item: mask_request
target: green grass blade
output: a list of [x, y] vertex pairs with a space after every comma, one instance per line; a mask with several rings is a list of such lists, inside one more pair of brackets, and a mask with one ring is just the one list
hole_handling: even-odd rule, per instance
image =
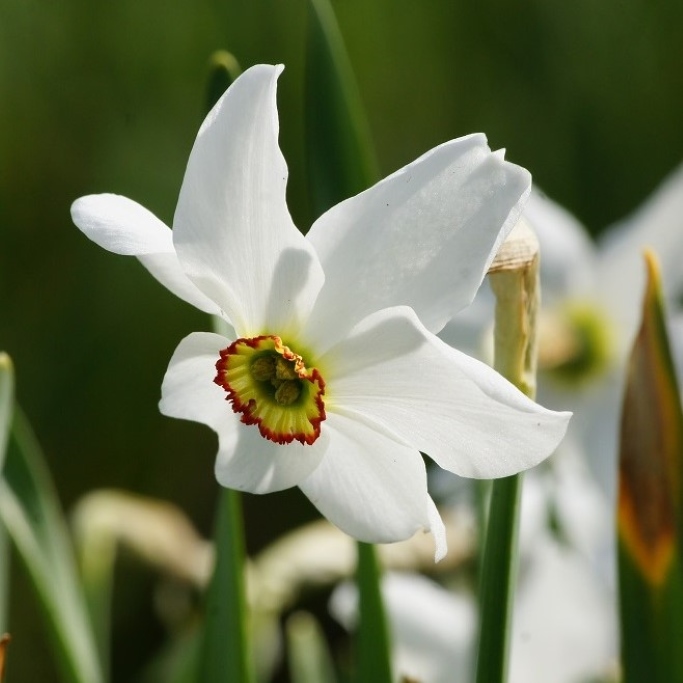
[[359, 623], [356, 639], [356, 683], [391, 683], [393, 679], [391, 669], [389, 632], [380, 587], [381, 578], [375, 546], [360, 542], [356, 544], [358, 549], [358, 560], [357, 579], [359, 594]]
[[0, 351], [0, 472], [2, 472], [7, 444], [11, 425], [14, 401], [14, 373], [12, 361], [6, 353]]
[[16, 409], [14, 417], [12, 432], [0, 488], [0, 516], [12, 539], [32, 581], [45, 615], [64, 681], [71, 683], [102, 683], [104, 679], [77, 572], [67, 527], [42, 452], [26, 418]]
[[199, 683], [250, 683], [254, 680], [247, 638], [247, 610], [244, 586], [245, 556], [240, 495], [236, 490], [223, 489], [220, 497], [215, 536], [217, 557], [213, 576], [206, 598], [202, 643], [200, 651]]
[[305, 122], [309, 188], [315, 214], [319, 215], [340, 201], [362, 191], [378, 180], [378, 172], [368, 126], [353, 73], [332, 8], [328, 0], [310, 0], [305, 89]]
[[239, 75], [241, 71], [239, 64], [234, 56], [230, 52], [223, 50], [218, 50], [212, 54], [209, 64], [209, 74], [206, 95], [206, 112], [208, 112]]
[[[0, 351], [0, 473], [2, 472], [12, 418], [14, 399], [14, 373], [12, 361], [6, 353]], [[7, 627], [9, 572], [9, 545], [6, 531], [3, 525], [0, 525], [0, 637], [6, 631]]]
[[642, 322], [631, 353], [622, 410], [619, 474], [618, 528], [621, 643], [624, 683], [634, 683], [646, 680], [655, 683], [683, 680], [683, 649], [680, 641], [683, 630], [683, 574], [682, 570], [683, 510], [681, 491], [683, 472], [683, 418], [680, 396], [667, 335], [657, 262], [652, 254], [647, 254], [648, 280], [643, 306]]

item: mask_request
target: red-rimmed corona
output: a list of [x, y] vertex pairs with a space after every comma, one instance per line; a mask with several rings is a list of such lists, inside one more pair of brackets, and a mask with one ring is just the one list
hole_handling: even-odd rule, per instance
[[296, 440], [303, 444], [313, 444], [320, 435], [321, 424], [326, 418], [324, 404], [325, 382], [316, 368], [307, 368], [303, 358], [285, 345], [278, 336], [262, 336], [238, 339], [220, 352], [220, 358], [216, 364], [217, 375], [213, 381], [224, 389], [235, 413], [240, 413], [242, 423], [257, 426], [262, 436], [276, 443], [286, 444]]

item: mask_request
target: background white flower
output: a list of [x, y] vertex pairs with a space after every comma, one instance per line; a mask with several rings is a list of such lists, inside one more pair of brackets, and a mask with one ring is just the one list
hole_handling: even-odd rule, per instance
[[[182, 341], [172, 359], [162, 387], [161, 409], [165, 414], [208, 424], [220, 437], [215, 474], [222, 485], [261, 494], [298, 485], [327, 518], [360, 540], [382, 542], [403, 539], [422, 528], [435, 532], [438, 556], [445, 552], [442, 523], [427, 490], [422, 450], [444, 468], [466, 476], [489, 477], [504, 476], [535, 465], [552, 452], [564, 434], [570, 414], [543, 410], [488, 367], [450, 348], [434, 335], [472, 300], [500, 244], [516, 222], [530, 184], [528, 173], [489, 150], [483, 135], [473, 135], [443, 144], [363, 193], [330, 209], [315, 222], [305, 239], [293, 224], [286, 205], [287, 168], [277, 143], [276, 82], [282, 68], [260, 65], [246, 71], [216, 104], [201, 127], [189, 159], [174, 218], [173, 231], [134, 201], [114, 195], [90, 195], [74, 202], [72, 220], [89, 237], [112, 252], [135, 255], [171, 291], [205, 311], [220, 315], [229, 326], [226, 336], [196, 332]], [[255, 355], [284, 366], [263, 376], [252, 369]], [[311, 413], [323, 400], [325, 409], [315, 413], [320, 429], [311, 434]], [[282, 382], [292, 382], [286, 400], [277, 396]], [[309, 386], [313, 376], [324, 379], [323, 385]]]
[[[539, 402], [554, 408], [570, 408], [574, 414], [563, 448], [571, 447], [582, 452], [609, 499], [615, 501], [618, 418], [620, 409], [626, 359], [637, 328], [645, 281], [645, 271], [642, 255], [644, 247], [651, 247], [660, 256], [665, 297], [667, 301], [674, 354], [683, 361], [683, 310], [681, 306], [683, 282], [683, 171], [683, 165], [673, 172], [633, 215], [608, 228], [596, 243], [573, 215], [538, 191], [532, 191], [524, 210], [524, 217], [537, 233], [541, 249], [542, 318], [545, 322], [540, 346], [541, 368], [538, 379]], [[454, 318], [439, 335], [447, 341], [480, 356], [492, 305], [491, 293], [482, 288], [471, 307]], [[559, 353], [558, 364], [574, 353], [565, 345], [575, 342], [577, 335], [586, 335], [587, 348], [577, 350], [581, 366], [553, 367], [553, 352]]]

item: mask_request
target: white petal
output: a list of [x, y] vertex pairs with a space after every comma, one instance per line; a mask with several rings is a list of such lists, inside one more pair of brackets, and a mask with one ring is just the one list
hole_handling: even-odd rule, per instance
[[633, 215], [613, 226], [605, 232], [601, 242], [599, 292], [610, 309], [622, 323], [627, 335], [636, 329], [645, 282], [645, 269], [642, 255], [644, 248], [652, 248], [660, 259], [664, 293], [670, 300], [680, 296], [683, 291], [683, 221], [683, 164], [672, 173], [664, 181]]
[[326, 450], [327, 436], [323, 433], [313, 445], [302, 445], [297, 442], [287, 445], [276, 444], [262, 437], [255, 426], [244, 425], [232, 410], [224, 390], [213, 382], [220, 351], [231, 343], [222, 336], [209, 333], [192, 333], [181, 342], [171, 360], [162, 385], [161, 412], [168, 416], [196, 421], [207, 425], [219, 434], [219, 449], [215, 468], [216, 478], [222, 486], [255, 493], [267, 493], [295, 486], [315, 468]]
[[491, 368], [453, 349], [425, 329], [410, 308], [386, 309], [370, 316], [355, 328], [349, 337], [330, 350], [320, 363], [330, 390], [329, 400], [375, 425], [430, 456], [441, 466], [459, 475], [478, 478], [492, 478], [506, 476], [534, 466], [552, 453], [564, 435], [571, 414], [548, 411], [529, 399]]
[[162, 384], [162, 396], [159, 406], [162, 413], [167, 416], [199, 422], [208, 426], [218, 433], [227, 432], [234, 428], [234, 414], [230, 405], [226, 400], [226, 392], [213, 381], [217, 374], [216, 363], [220, 357], [220, 351], [230, 345], [230, 341], [221, 335], [210, 333], [201, 332], [190, 334], [180, 342], [171, 359]]
[[[468, 594], [447, 590], [423, 575], [392, 572], [383, 577], [381, 586], [392, 635], [394, 671], [403, 678], [433, 683], [458, 683], [471, 680], [472, 652], [473, 641], [476, 635], [476, 610], [473, 598]], [[358, 622], [358, 591], [354, 584], [346, 582], [336, 587], [328, 603], [330, 612], [347, 630], [354, 630]]]
[[206, 296], [184, 273], [174, 250], [169, 253], [147, 254], [138, 257], [139, 260], [152, 275], [171, 292], [184, 301], [209, 314], [226, 317], [217, 304]]
[[72, 220], [83, 233], [101, 247], [118, 254], [139, 256], [144, 254], [165, 253], [173, 252], [172, 235], [168, 227], [148, 210], [139, 204], [123, 196], [112, 194], [99, 194], [81, 197], [72, 204], [71, 211]]
[[570, 213], [537, 190], [532, 190], [524, 209], [524, 216], [538, 237], [541, 257], [540, 262], [540, 270], [543, 289], [544, 304], [569, 296], [573, 297], [586, 296], [594, 285], [594, 278], [597, 265], [596, 248], [583, 225]]
[[221, 438], [215, 468], [216, 477], [220, 484], [227, 487], [259, 494], [268, 493], [282, 490], [298, 485], [318, 467], [328, 448], [330, 434], [323, 431], [313, 445], [302, 444], [296, 441], [290, 444], [281, 445], [263, 438], [256, 427], [242, 424], [235, 415], [236, 430], [230, 434], [236, 434], [238, 438], [228, 441]]
[[483, 135], [473, 135], [441, 145], [368, 190], [335, 206], [318, 219], [308, 234], [322, 261], [326, 279], [315, 309], [316, 332], [334, 328], [336, 339], [367, 314], [385, 307], [407, 304], [413, 308], [428, 329], [437, 333], [453, 315], [472, 300], [500, 243], [516, 222], [530, 186], [529, 173], [491, 153]]
[[117, 254], [137, 256], [140, 261], [156, 279], [179, 298], [210, 314], [220, 314], [220, 308], [203, 294], [186, 276], [178, 261], [173, 244], [171, 230], [148, 210], [128, 198], [112, 194], [87, 195], [75, 201], [71, 208], [72, 219], [82, 232], [98, 245]]
[[[382, 543], [404, 540], [412, 536], [420, 529], [429, 530], [434, 522], [435, 509], [427, 491], [426, 473], [423, 461], [417, 450], [399, 444], [365, 425], [340, 413], [328, 411], [328, 416], [322, 428], [330, 435], [329, 447], [319, 466], [299, 486], [323, 515], [345, 532], [363, 542]], [[444, 544], [444, 540], [440, 537], [437, 544]]]
[[495, 298], [486, 280], [479, 290], [472, 304], [455, 315], [437, 335], [451, 346], [467, 354], [484, 361], [492, 359], [493, 355], [493, 324], [495, 312]]
[[617, 637], [616, 612], [613, 595], [580, 556], [542, 534], [538, 537], [532, 556], [526, 559], [527, 573], [522, 577], [517, 593], [512, 634], [510, 672], [510, 683], [571, 683], [605, 678], [617, 657]]
[[323, 280], [323, 274], [314, 251], [294, 225], [286, 205], [287, 166], [278, 146], [278, 122], [276, 104], [276, 81], [283, 67], [260, 65], [251, 68], [239, 77], [212, 109], [200, 129], [189, 159], [174, 219], [173, 237], [180, 260], [187, 274], [204, 293], [222, 307], [242, 337], [268, 332], [286, 335], [296, 329], [311, 307]]

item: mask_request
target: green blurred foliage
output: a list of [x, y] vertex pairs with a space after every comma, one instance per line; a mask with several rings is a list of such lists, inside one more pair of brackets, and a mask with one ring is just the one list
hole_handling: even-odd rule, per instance
[[[170, 223], [189, 150], [201, 120], [209, 55], [218, 48], [231, 49], [244, 68], [256, 62], [283, 62], [288, 66], [280, 81], [281, 143], [290, 168], [289, 196], [294, 220], [306, 228], [313, 218], [305, 195], [302, 92], [306, 10], [305, 0], [175, 0], [58, 0], [0, 0], [0, 345], [16, 362], [18, 397], [40, 436], [65, 506], [93, 487], [117, 486], [181, 503], [204, 532], [209, 533], [217, 489], [213, 476], [214, 436], [200, 426], [164, 418], [157, 413], [160, 382], [176, 343], [188, 332], [211, 328], [205, 317], [166, 293], [134, 260], [110, 255], [87, 241], [69, 221], [69, 204], [81, 194], [106, 191], [128, 195]], [[368, 115], [382, 172], [389, 173], [437, 144], [482, 129], [494, 147], [506, 147], [508, 158], [529, 168], [540, 186], [596, 230], [630, 211], [683, 157], [683, 44], [680, 40], [683, 4], [674, 0], [535, 0], [511, 3], [500, 0], [337, 0], [335, 7]], [[153, 621], [148, 574], [135, 583], [132, 568], [124, 566], [115, 611], [115, 680], [127, 681], [164, 634]], [[35, 611], [19, 583], [12, 589], [13, 631], [9, 680], [54, 680], [51, 666], [42, 664], [45, 646], [34, 628]], [[288, 527], [315, 515], [297, 491], [245, 500], [249, 548], [256, 549]]]

